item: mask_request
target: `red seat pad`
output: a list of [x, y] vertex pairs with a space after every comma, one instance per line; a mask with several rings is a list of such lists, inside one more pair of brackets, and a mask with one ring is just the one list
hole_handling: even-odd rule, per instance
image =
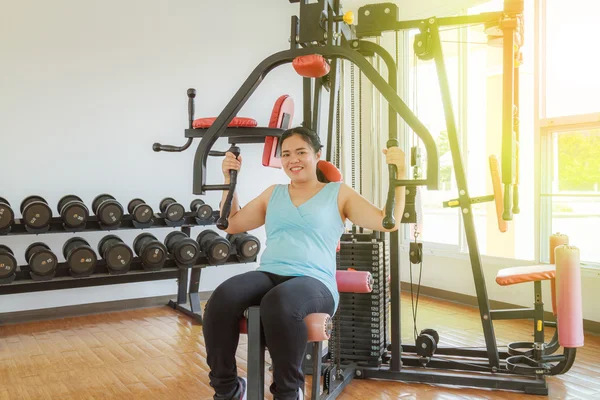
[[324, 76], [328, 74], [330, 70], [330, 66], [327, 62], [323, 56], [316, 54], [301, 56], [297, 57], [293, 60], [292, 65], [298, 74], [304, 77], [311, 78], [319, 78]]
[[500, 285], [504, 286], [526, 282], [549, 280], [555, 278], [555, 264], [549, 264], [547, 265], [537, 265], [506, 268], [499, 271], [496, 278], [496, 282]]
[[[232, 121], [229, 123], [228, 127], [257, 127], [257, 121], [251, 118], [241, 117], [234, 117]], [[196, 129], [205, 128], [209, 128], [215, 121], [218, 117], [209, 117], [205, 118], [195, 119], [193, 123], [193, 128]]]

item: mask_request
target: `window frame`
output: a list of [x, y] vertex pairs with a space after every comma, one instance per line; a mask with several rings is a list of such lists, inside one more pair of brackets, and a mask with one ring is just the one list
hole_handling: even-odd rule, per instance
[[[536, 137], [535, 147], [539, 149], [535, 154], [535, 163], [538, 167], [535, 174], [536, 188], [535, 198], [536, 202], [535, 209], [538, 222], [535, 227], [536, 235], [536, 255], [538, 260], [547, 262], [549, 249], [549, 238], [552, 233], [552, 197], [551, 178], [543, 179], [540, 172], [553, 165], [553, 155], [554, 149], [552, 135], [556, 132], [566, 132], [584, 129], [600, 129], [600, 112], [547, 118], [546, 106], [547, 52], [546, 31], [547, 27], [546, 20], [547, 0], [535, 0], [535, 22], [538, 27], [535, 31], [535, 43], [534, 92], [534, 118]], [[588, 268], [594, 270], [600, 270], [600, 262], [580, 260], [582, 268]], [[572, 197], [589, 197], [573, 195]]]

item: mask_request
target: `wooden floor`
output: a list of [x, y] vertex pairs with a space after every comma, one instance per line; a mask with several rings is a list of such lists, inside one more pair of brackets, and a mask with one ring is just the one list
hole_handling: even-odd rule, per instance
[[[24, 324], [0, 326], [0, 400], [52, 399], [73, 400], [96, 399], [212, 399], [201, 327], [168, 307], [153, 308]], [[549, 378], [550, 396], [544, 397], [486, 390], [457, 388], [367, 380], [354, 380], [337, 399], [343, 400], [408, 399], [545, 399], [600, 399], [600, 338], [586, 335], [586, 347], [579, 349], [575, 365], [567, 375]], [[484, 344], [477, 309], [422, 297], [419, 303], [418, 328], [437, 328], [443, 345], [479, 346]], [[496, 331], [499, 344], [515, 341], [529, 341], [531, 336], [531, 324], [523, 321], [501, 321], [496, 323]], [[407, 341], [412, 341], [412, 320], [409, 296], [403, 296], [403, 335]], [[246, 364], [246, 341], [243, 335], [238, 352], [240, 375], [245, 376]], [[311, 381], [307, 377], [307, 391]], [[266, 385], [271, 383], [269, 375]]]

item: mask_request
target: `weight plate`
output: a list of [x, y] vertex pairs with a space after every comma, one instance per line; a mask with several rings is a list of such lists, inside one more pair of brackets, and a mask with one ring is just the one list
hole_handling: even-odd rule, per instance
[[46, 202], [44, 198], [40, 196], [34, 195], [26, 197], [21, 203], [20, 208], [21, 215], [22, 213], [23, 215], [24, 209], [25, 207], [32, 202], [37, 201], [43, 202], [44, 203]]
[[0, 252], [0, 278], [5, 278], [11, 276], [15, 271], [17, 267], [17, 262], [14, 256], [8, 252]]
[[243, 242], [240, 252], [244, 257], [249, 258], [255, 257], [259, 250], [259, 245], [256, 241], [252, 240], [248, 240], [248, 241]]
[[178, 258], [182, 263], [186, 263], [191, 262], [197, 258], [198, 254], [198, 250], [196, 246], [195, 246], [191, 243], [183, 243], [178, 250], [178, 254], [179, 256]]
[[99, 206], [103, 201], [108, 200], [115, 200], [115, 199], [112, 195], [106, 194], [100, 194], [93, 199], [92, 204], [92, 210], [96, 215]]
[[65, 204], [72, 201], [77, 201], [84, 202], [78, 196], [74, 195], [67, 195], [62, 197], [59, 201], [57, 205], [57, 211], [60, 215]]
[[97, 261], [97, 257], [94, 251], [88, 246], [78, 248], [72, 251], [68, 254], [67, 263], [74, 272], [81, 273], [85, 273], [89, 271], [95, 267]]
[[78, 203], [75, 202], [67, 204], [64, 208], [62, 215], [64, 222], [68, 227], [75, 228], [79, 227], [85, 224], [89, 215], [89, 212], [87, 208], [83, 203]]
[[14, 220], [14, 213], [12, 209], [8, 204], [7, 202], [1, 201], [4, 199], [0, 199], [0, 230], [7, 228], [13, 224]]
[[47, 275], [53, 272], [57, 265], [57, 258], [51, 251], [47, 250], [41, 250], [32, 253], [29, 263], [31, 270], [35, 273], [39, 275]]
[[221, 261], [227, 258], [228, 258], [230, 252], [230, 248], [228, 244], [223, 242], [219, 242], [211, 247], [210, 254], [211, 252], [211, 258], [216, 261]]
[[123, 216], [123, 210], [121, 206], [115, 201], [109, 201], [102, 203], [98, 211], [99, 215], [98, 216], [99, 220], [106, 225], [110, 226], [118, 224], [121, 220]]
[[167, 254], [167, 250], [162, 243], [158, 242], [157, 243], [153, 243], [145, 247], [142, 257], [144, 263], [153, 265], [162, 263], [165, 259]]
[[153, 211], [151, 207], [149, 205], [145, 204], [141, 204], [136, 207], [135, 208], [133, 212], [134, 219], [138, 222], [144, 224], [149, 223], [152, 219], [153, 215]]
[[176, 222], [182, 220], [184, 217], [185, 209], [181, 204], [175, 203], [170, 203], [166, 208], [164, 212], [165, 216], [165, 218], [169, 220], [169, 221]]
[[159, 204], [159, 207], [160, 211], [164, 213], [167, 206], [172, 203], [176, 203], [176, 201], [174, 198], [168, 197], [163, 199], [162, 199]]
[[119, 271], [127, 268], [130, 264], [132, 260], [133, 256], [131, 249], [123, 243], [115, 244], [108, 249], [106, 253], [106, 261], [108, 266], [113, 270]]
[[25, 208], [23, 214], [23, 220], [26, 225], [30, 227], [35, 229], [44, 227], [48, 225], [52, 217], [52, 212], [49, 206], [44, 202], [39, 201], [35, 202], [30, 202]]
[[137, 198], [133, 199], [128, 203], [127, 209], [129, 214], [133, 214], [135, 207], [141, 204], [145, 204], [145, 201], [141, 199]]

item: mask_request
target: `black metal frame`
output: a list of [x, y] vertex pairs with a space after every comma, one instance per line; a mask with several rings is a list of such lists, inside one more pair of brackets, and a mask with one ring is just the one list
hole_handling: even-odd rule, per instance
[[[225, 185], [207, 185], [206, 180], [206, 163], [217, 138], [228, 136], [233, 144], [249, 140], [253, 143], [264, 141], [264, 136], [278, 136], [281, 131], [258, 129], [228, 128], [229, 124], [270, 71], [299, 57], [318, 54], [329, 60], [331, 64], [329, 84], [330, 98], [327, 145], [327, 160], [332, 156], [333, 116], [337, 99], [339, 59], [353, 62], [389, 103], [389, 147], [398, 146], [397, 115], [401, 117], [423, 142], [427, 155], [426, 179], [396, 180], [395, 167], [391, 166], [384, 228], [393, 227], [394, 189], [399, 186], [426, 186], [431, 190], [438, 190], [438, 157], [436, 145], [430, 133], [397, 94], [397, 68], [391, 55], [383, 48], [360, 38], [380, 35], [386, 31], [416, 29], [420, 31], [415, 47], [418, 57], [434, 61], [437, 70], [459, 197], [446, 203], [444, 206], [461, 208], [486, 346], [480, 349], [454, 348], [439, 348], [435, 353], [443, 357], [417, 357], [414, 345], [401, 346], [400, 309], [399, 232], [391, 232], [391, 342], [388, 348], [387, 363], [377, 368], [366, 367], [358, 364], [335, 366], [332, 359], [316, 360], [314, 369], [325, 376], [326, 393], [313, 392], [313, 399], [334, 399], [353, 378], [372, 378], [500, 389], [547, 395], [548, 391], [545, 375], [550, 371], [544, 367], [525, 369], [511, 367], [510, 357], [523, 357], [519, 362], [530, 363], [559, 362], [552, 372], [565, 373], [574, 360], [575, 349], [566, 349], [563, 356], [547, 356], [557, 349], [554, 339], [543, 352], [543, 332], [535, 331], [535, 346], [542, 346], [531, 353], [532, 358], [513, 349], [498, 351], [492, 320], [502, 318], [532, 318], [543, 321], [540, 282], [535, 283], [536, 295], [535, 311], [491, 311], [472, 214], [472, 204], [493, 200], [493, 196], [470, 197], [458, 136], [439, 33], [439, 26], [486, 24], [502, 29], [504, 55], [502, 176], [505, 186], [504, 219], [509, 220], [518, 212], [518, 195], [513, 196], [513, 186], [517, 193], [513, 107], [518, 87], [514, 64], [514, 44], [521, 44], [520, 32], [523, 7], [523, 0], [507, 0], [503, 11], [471, 16], [404, 21], [398, 21], [398, 7], [392, 3], [368, 5], [359, 9], [359, 22], [353, 28], [342, 22], [339, 0], [319, 0], [310, 3], [299, 1], [301, 19], [294, 15], [291, 20], [290, 49], [270, 55], [255, 68], [209, 128], [187, 130], [188, 144], [192, 137], [201, 137], [194, 159], [193, 193], [202, 195], [208, 190], [233, 190]], [[249, 317], [249, 400], [263, 399], [264, 344], [260, 332], [259, 309], [251, 309]], [[322, 81], [303, 78], [304, 101], [303, 105], [304, 127], [318, 127]], [[375, 55], [381, 57], [388, 67], [387, 82], [366, 59]], [[338, 367], [343, 368], [342, 379], [333, 379], [331, 370]]]

